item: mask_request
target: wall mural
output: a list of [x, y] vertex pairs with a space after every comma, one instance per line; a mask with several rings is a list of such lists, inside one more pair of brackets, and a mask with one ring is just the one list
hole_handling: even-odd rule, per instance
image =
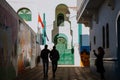
[[36, 48], [36, 36], [35, 38], [36, 34], [31, 31], [28, 27], [21, 23], [20, 24], [20, 30], [18, 32], [18, 53], [17, 51], [18, 55], [18, 72], [20, 72], [27, 67], [34, 66], [35, 66], [35, 62]]
[[26, 27], [21, 23], [20, 24], [20, 29], [18, 33], [18, 42], [19, 40], [18, 47], [18, 70], [19, 72], [23, 70], [25, 67], [30, 66], [31, 54], [32, 56], [31, 49], [31, 43], [30, 45], [31, 41], [31, 37], [29, 29]]
[[[15, 50], [14, 47], [17, 37], [17, 21], [16, 19], [13, 15], [9, 14], [8, 16], [9, 11], [4, 8], [0, 5], [0, 71], [1, 77], [0, 75], [0, 80], [6, 80], [10, 79], [9, 80], [14, 76], [16, 75], [15, 72], [16, 68], [15, 61], [17, 61], [13, 59], [16, 59], [15, 53], [16, 54], [14, 50]], [[7, 75], [5, 74], [9, 74], [7, 76], [9, 77], [4, 77]], [[10, 75], [11, 73], [11, 77]]]
[[68, 49], [67, 46], [68, 45], [67, 42], [67, 36], [66, 38], [64, 34], [59, 34], [55, 36], [54, 40], [55, 42], [54, 43], [56, 44], [56, 48], [59, 52], [60, 56], [60, 58], [58, 62], [59, 65], [73, 65], [74, 63], [74, 55], [72, 51], [72, 49]]
[[36, 33], [20, 19], [19, 18], [14, 11], [12, 11], [11, 7], [7, 6], [5, 6], [5, 9], [0, 3], [0, 80], [13, 80], [16, 76], [16, 75], [20, 73], [27, 67], [35, 67], [36, 63], [35, 65], [36, 57]]

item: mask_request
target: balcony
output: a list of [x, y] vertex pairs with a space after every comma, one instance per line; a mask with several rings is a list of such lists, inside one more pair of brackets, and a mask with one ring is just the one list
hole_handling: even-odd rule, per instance
[[77, 21], [78, 23], [82, 23], [86, 25], [87, 26], [91, 26], [91, 19], [94, 18], [94, 19], [97, 23], [98, 19], [98, 11], [100, 7], [104, 1], [105, 0], [84, 0], [78, 10], [77, 15]]

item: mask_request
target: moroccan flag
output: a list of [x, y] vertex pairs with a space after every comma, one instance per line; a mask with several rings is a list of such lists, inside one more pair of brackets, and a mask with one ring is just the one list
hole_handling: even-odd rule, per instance
[[42, 27], [43, 29], [44, 27], [44, 25], [40, 16], [39, 14], [38, 17], [38, 23], [40, 23]]

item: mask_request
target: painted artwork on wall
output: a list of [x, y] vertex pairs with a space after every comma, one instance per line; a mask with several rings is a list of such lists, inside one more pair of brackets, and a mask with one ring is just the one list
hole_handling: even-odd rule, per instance
[[8, 3], [4, 3], [8, 6], [4, 6], [6, 7], [2, 6], [5, 5], [3, 4], [0, 3], [0, 80], [12, 80], [27, 67], [30, 67], [32, 64], [33, 68], [35, 65], [35, 55], [34, 57], [32, 56], [37, 54], [36, 53], [36, 35], [34, 31], [26, 24], [25, 23], [24, 21], [20, 19], [14, 11], [11, 10], [13, 9], [6, 4]]
[[20, 22], [20, 27], [18, 33], [18, 72], [20, 72], [25, 69], [25, 68], [30, 67], [35, 65], [35, 62], [34, 55], [36, 55], [36, 34], [33, 33], [29, 28], [29, 27]]
[[20, 72], [26, 67], [30, 66], [31, 54], [32, 54], [31, 51], [31, 43], [30, 45], [31, 41], [31, 37], [29, 29], [27, 27], [26, 28], [24, 24], [20, 23], [20, 28], [18, 29], [20, 29], [18, 33], [18, 71]]

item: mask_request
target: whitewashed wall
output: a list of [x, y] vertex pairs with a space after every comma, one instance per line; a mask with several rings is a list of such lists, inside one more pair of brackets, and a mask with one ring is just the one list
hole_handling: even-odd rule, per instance
[[[99, 21], [97, 25], [95, 21], [93, 21], [93, 28], [94, 29], [90, 30], [90, 36], [91, 34], [90, 38], [91, 44], [91, 50], [92, 48], [91, 52], [92, 54], [93, 49], [94, 49], [98, 50], [96, 48], [100, 46], [102, 46], [102, 39], [103, 41], [102, 36], [102, 29], [103, 25], [105, 28], [107, 23], [109, 24], [109, 48], [104, 50], [106, 51], [105, 57], [110, 58], [116, 58], [117, 56], [116, 45], [117, 43], [116, 30], [117, 25], [115, 24], [117, 23], [116, 20], [119, 13], [120, 7], [119, 2], [120, 4], [120, 1], [118, 0], [116, 0], [115, 5], [115, 9], [113, 10], [112, 11], [111, 7], [107, 6], [107, 3], [104, 3], [100, 9], [99, 12], [98, 21]], [[94, 42], [93, 38], [94, 40], [94, 36], [96, 36], [96, 45], [94, 45], [94, 43], [92, 42]]]

